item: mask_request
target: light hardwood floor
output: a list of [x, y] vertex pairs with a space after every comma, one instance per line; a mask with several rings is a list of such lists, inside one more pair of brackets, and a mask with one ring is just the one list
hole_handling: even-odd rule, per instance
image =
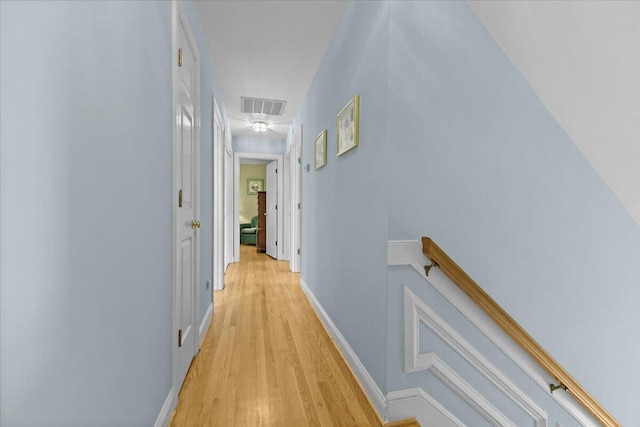
[[226, 274], [226, 289], [215, 293], [213, 319], [200, 351], [193, 362], [179, 396], [179, 403], [171, 420], [171, 427], [200, 426], [378, 426], [382, 423], [299, 287], [299, 275], [288, 272], [288, 263], [275, 261], [264, 254], [255, 254], [255, 247], [242, 245], [241, 250], [241, 263], [231, 265]]

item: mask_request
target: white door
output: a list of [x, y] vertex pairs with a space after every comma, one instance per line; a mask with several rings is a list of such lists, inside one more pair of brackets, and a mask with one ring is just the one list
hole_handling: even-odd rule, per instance
[[266, 187], [266, 209], [267, 221], [266, 244], [266, 254], [277, 260], [277, 241], [278, 231], [277, 208], [278, 193], [277, 192], [277, 161], [271, 161], [266, 168], [266, 178], [267, 182]]
[[197, 48], [193, 42], [184, 13], [181, 9], [177, 21], [177, 42], [179, 50], [174, 85], [175, 100], [175, 167], [174, 172], [176, 213], [175, 218], [176, 247], [174, 252], [175, 280], [174, 305], [174, 349], [173, 370], [175, 384], [180, 388], [196, 350], [197, 334], [195, 314], [199, 277], [199, 210], [200, 188], [199, 184], [200, 144], [197, 128], [198, 124], [198, 110], [199, 77], [197, 58]]
[[295, 134], [291, 149], [292, 155], [292, 175], [291, 179], [292, 185], [292, 228], [292, 245], [290, 263], [290, 271], [299, 273], [301, 264], [301, 154], [302, 125]]
[[291, 254], [291, 238], [290, 240], [291, 232], [291, 150], [288, 150], [285, 155], [284, 159], [283, 172], [284, 191], [283, 192], [283, 223], [282, 244], [280, 248], [282, 260], [290, 260]]

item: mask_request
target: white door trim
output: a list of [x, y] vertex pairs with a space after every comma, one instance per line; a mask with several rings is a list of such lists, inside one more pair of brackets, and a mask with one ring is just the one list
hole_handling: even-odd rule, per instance
[[[225, 153], [224, 130], [224, 122], [216, 100], [212, 93], [212, 163], [213, 169], [212, 173], [213, 207], [213, 228], [212, 242], [213, 290], [220, 290], [224, 288], [224, 183], [224, 159]], [[215, 128], [216, 124], [220, 126], [219, 141], [215, 137]]]
[[[178, 23], [182, 22], [188, 39], [193, 48], [196, 63], [195, 72], [196, 77], [194, 99], [194, 137], [197, 142], [195, 150], [200, 150], [200, 90], [199, 53], [191, 27], [182, 2], [176, 0], [172, 0], [172, 101], [173, 123], [172, 127], [173, 149], [173, 175], [171, 192], [173, 225], [172, 238], [172, 326], [171, 335], [172, 357], [172, 390], [180, 391], [183, 379], [178, 378], [178, 367], [179, 357], [177, 357], [178, 343], [177, 299], [178, 271], [178, 229], [177, 225], [178, 215], [178, 195], [177, 164], [178, 132], [176, 116], [178, 112], [176, 107], [178, 100], [178, 75], [177, 71], [178, 55]], [[196, 271], [194, 284], [195, 288], [192, 293], [192, 324], [197, 325], [197, 314], [199, 310], [199, 251], [196, 251], [195, 261], [196, 265]], [[193, 356], [198, 352], [199, 339], [193, 339]], [[200, 176], [199, 162], [196, 162], [195, 175]], [[200, 217], [199, 203], [194, 212], [196, 217]], [[199, 179], [195, 191], [200, 194]]]
[[233, 241], [234, 236], [233, 229], [234, 224], [233, 217], [234, 206], [233, 199], [234, 195], [233, 186], [233, 153], [225, 143], [225, 158], [224, 162], [225, 172], [225, 179], [224, 181], [225, 193], [225, 253], [224, 267], [225, 273], [229, 264], [233, 262], [233, 250], [234, 252]]
[[[240, 262], [240, 237], [239, 204], [240, 186], [240, 159], [273, 160], [277, 161], [277, 167], [279, 172], [282, 171], [283, 161], [283, 156], [279, 154], [235, 152], [234, 156], [234, 231], [233, 236], [234, 244], [234, 262]], [[278, 206], [282, 206], [283, 194], [283, 173], [278, 173]], [[277, 240], [282, 242], [283, 209], [278, 209], [278, 233]], [[279, 260], [283, 258], [281, 246], [279, 246], [277, 252], [277, 259]]]

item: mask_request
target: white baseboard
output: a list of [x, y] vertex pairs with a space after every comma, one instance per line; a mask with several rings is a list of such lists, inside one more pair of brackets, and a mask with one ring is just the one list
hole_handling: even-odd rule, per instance
[[383, 421], [387, 421], [387, 401], [384, 395], [355, 353], [313, 294], [303, 279], [300, 279], [300, 285], [317, 314], [333, 338], [342, 354], [356, 376], [361, 385]]
[[171, 388], [165, 401], [155, 422], [154, 427], [167, 427], [171, 418], [171, 414], [176, 405], [177, 401], [177, 397], [175, 392], [173, 388]]
[[451, 427], [465, 427], [463, 423], [421, 388], [414, 388], [390, 392], [387, 394], [388, 408], [388, 415], [390, 420], [397, 420], [411, 417], [415, 417], [420, 424], [424, 426]]
[[203, 340], [207, 330], [211, 322], [213, 309], [213, 303], [210, 303], [210, 304], [200, 325], [199, 330], [199, 338], [200, 336], [199, 348], [202, 346]]

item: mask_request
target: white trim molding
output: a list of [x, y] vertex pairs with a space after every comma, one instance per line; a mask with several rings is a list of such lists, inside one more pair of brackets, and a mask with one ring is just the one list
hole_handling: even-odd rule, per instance
[[177, 403], [177, 396], [175, 392], [173, 386], [169, 392], [166, 398], [155, 422], [153, 427], [167, 427], [171, 418], [171, 414]]
[[404, 291], [404, 304], [405, 320], [404, 324], [405, 362], [405, 373], [429, 369], [432, 362], [429, 354], [419, 354], [419, 325], [424, 324], [461, 356], [476, 370], [496, 386], [496, 388], [518, 405], [532, 418], [536, 427], [548, 427], [547, 414], [528, 396], [514, 384], [495, 366], [439, 316], [423, 301], [419, 298], [405, 286]]
[[428, 278], [425, 273], [424, 266], [432, 263], [422, 252], [422, 245], [418, 240], [388, 241], [388, 266], [410, 266], [428, 283], [448, 301], [497, 347], [519, 367], [542, 389], [570, 415], [584, 427], [596, 427], [600, 425], [569, 396], [562, 393], [550, 393], [549, 385], [555, 381], [537, 364], [490, 318], [466, 295], [437, 268], [431, 269]]
[[466, 427], [465, 424], [456, 417], [421, 388], [413, 388], [389, 392], [386, 397], [388, 402], [388, 416], [390, 420], [397, 420], [411, 417], [415, 417], [420, 424], [425, 426], [454, 427]]
[[211, 322], [213, 310], [213, 303], [210, 303], [208, 308], [201, 322], [199, 329], [199, 344], [198, 348], [202, 348], [203, 340], [205, 335]]
[[387, 421], [387, 401], [384, 395], [346, 340], [321, 305], [302, 278], [300, 278], [300, 285], [312, 306], [338, 346], [345, 359], [358, 380], [383, 421]]
[[444, 384], [451, 390], [471, 406], [474, 410], [491, 424], [497, 427], [518, 427], [495, 407], [452, 369], [433, 353], [422, 354], [422, 367], [435, 375]]

